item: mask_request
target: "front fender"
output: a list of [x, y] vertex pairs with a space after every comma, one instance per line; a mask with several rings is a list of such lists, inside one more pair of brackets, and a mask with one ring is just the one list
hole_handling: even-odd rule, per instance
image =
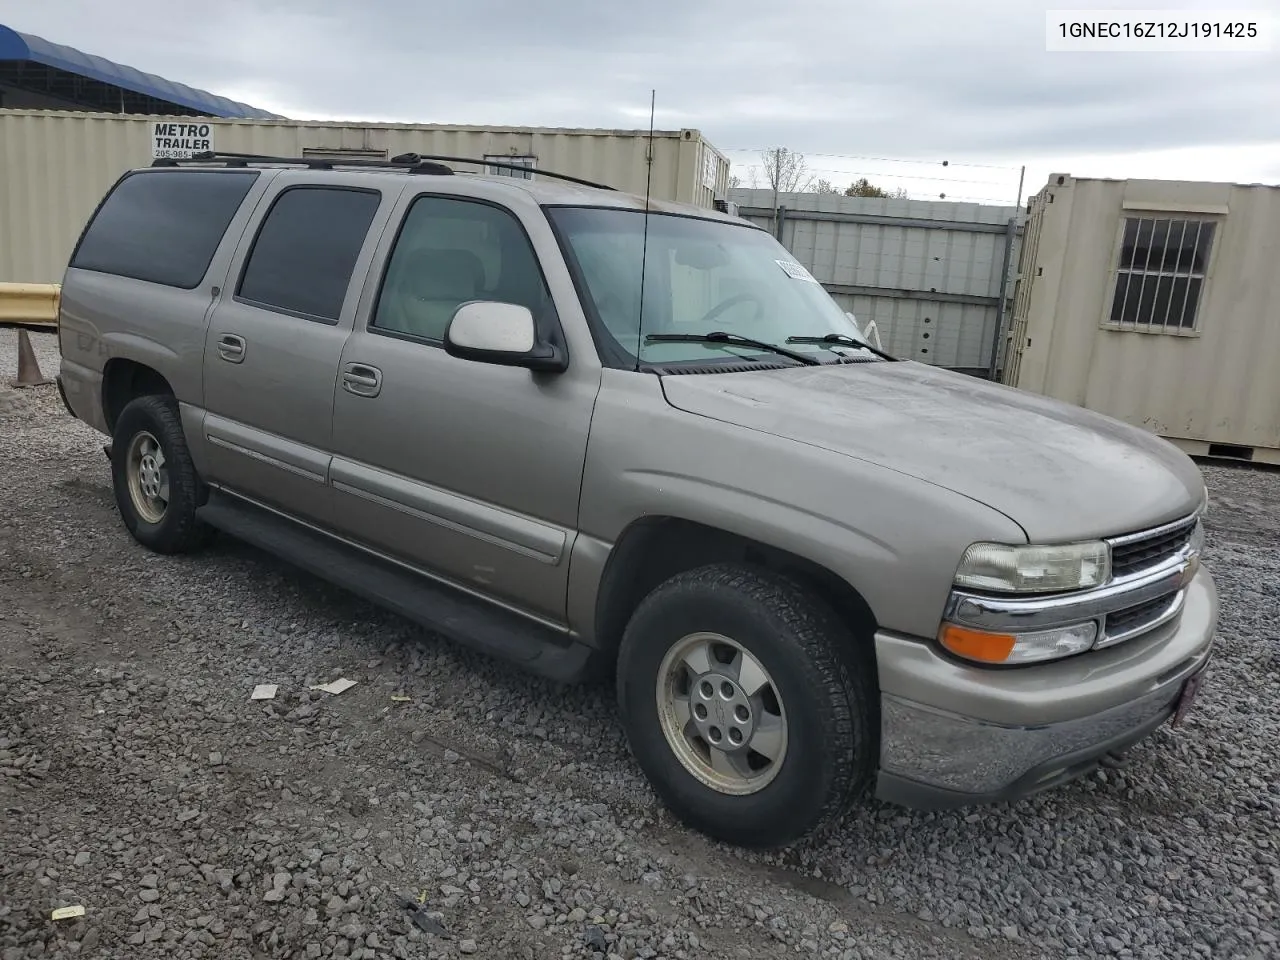
[[662, 516], [691, 521], [797, 555], [832, 572], [860, 592], [882, 628], [926, 638], [935, 635], [959, 560], [968, 544], [983, 539], [1025, 542], [1023, 530], [998, 511], [936, 485], [821, 448], [677, 410], [666, 403], [656, 376], [606, 369], [592, 424], [583, 483], [578, 539], [571, 566], [568, 603], [572, 628], [589, 637], [600, 583], [611, 550], [628, 526], [645, 517]]

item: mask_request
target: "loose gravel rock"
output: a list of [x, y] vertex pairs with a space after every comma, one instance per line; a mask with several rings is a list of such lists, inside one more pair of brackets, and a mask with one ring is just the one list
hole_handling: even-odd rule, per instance
[[[14, 391], [15, 333], [0, 329], [0, 957], [286, 958], [749, 958], [794, 955], [857, 960], [879, 958], [1280, 957], [1280, 640], [1280, 473], [1209, 466], [1208, 559], [1224, 603], [1220, 643], [1202, 698], [1180, 729], [1164, 729], [1135, 751], [1133, 763], [1015, 805], [929, 815], [872, 803], [830, 836], [769, 856], [719, 846], [674, 824], [629, 759], [608, 687], [558, 688], [447, 644], [410, 625], [225, 537], [200, 557], [158, 558], [132, 543], [115, 513], [101, 437], [67, 417], [53, 387]], [[53, 337], [32, 336], [46, 375], [58, 369]], [[307, 689], [341, 675], [359, 682], [338, 697]], [[54, 923], [50, 911], [77, 903], [86, 916]], [[257, 683], [279, 684], [275, 700], [250, 701]]]

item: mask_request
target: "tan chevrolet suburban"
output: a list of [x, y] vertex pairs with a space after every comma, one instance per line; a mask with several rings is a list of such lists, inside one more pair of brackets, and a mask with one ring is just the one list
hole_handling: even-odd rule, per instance
[[1189, 705], [1211, 651], [1218, 611], [1212, 577], [1199, 563], [1206, 490], [1195, 464], [1166, 441], [1091, 412], [882, 353], [770, 234], [718, 211], [654, 202], [540, 170], [532, 179], [464, 174], [439, 157], [357, 164], [210, 154], [129, 172], [109, 191], [77, 242], [61, 290], [59, 385], [70, 413], [107, 435], [118, 508], [132, 537], [159, 553], [197, 550], [216, 529], [270, 551], [452, 638], [561, 681], [614, 676], [621, 720], [637, 762], [671, 811], [704, 833], [739, 845], [779, 846], [819, 828], [863, 796], [934, 809], [1017, 798], [1081, 775], [1151, 733]]

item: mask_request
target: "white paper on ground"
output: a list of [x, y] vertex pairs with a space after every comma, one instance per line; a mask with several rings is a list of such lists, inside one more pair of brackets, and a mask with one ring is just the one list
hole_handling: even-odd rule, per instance
[[251, 700], [261, 700], [274, 699], [278, 689], [278, 685], [274, 684], [258, 684], [253, 690], [251, 696]]
[[340, 678], [326, 684], [318, 685], [313, 685], [308, 689], [317, 690], [332, 694], [339, 694], [356, 685], [356, 682], [345, 678]]

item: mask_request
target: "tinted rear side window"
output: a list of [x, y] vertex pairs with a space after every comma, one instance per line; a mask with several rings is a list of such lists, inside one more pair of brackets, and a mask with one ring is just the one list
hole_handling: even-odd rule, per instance
[[296, 187], [282, 191], [265, 218], [251, 250], [240, 281], [238, 296], [243, 300], [307, 317], [329, 321], [337, 321], [355, 264], [381, 200], [381, 195], [375, 191], [319, 187]]
[[91, 222], [73, 256], [71, 267], [128, 277], [185, 289], [195, 288], [203, 278], [222, 237], [258, 175], [255, 171], [217, 173], [187, 170], [132, 174], [114, 189]]

